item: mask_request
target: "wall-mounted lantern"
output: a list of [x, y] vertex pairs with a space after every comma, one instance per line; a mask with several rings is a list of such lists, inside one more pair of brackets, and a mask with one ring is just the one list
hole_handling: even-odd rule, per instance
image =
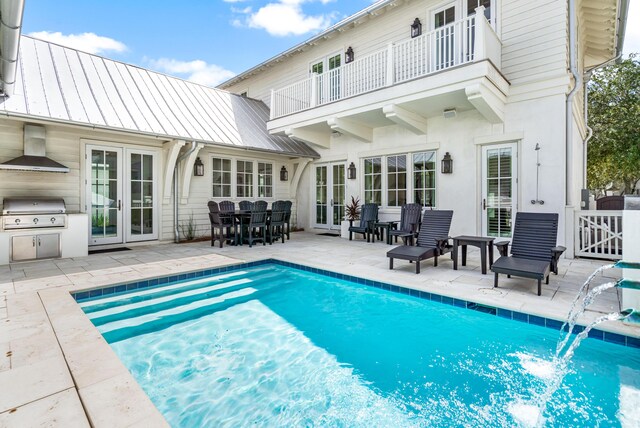
[[288, 181], [288, 172], [285, 166], [282, 166], [281, 170], [280, 171], [280, 181]]
[[354, 52], [351, 46], [349, 46], [345, 53], [345, 63], [350, 63], [354, 61]]
[[347, 169], [347, 178], [351, 180], [354, 179], [356, 179], [356, 167], [354, 163], [352, 161]]
[[204, 176], [204, 165], [200, 158], [198, 156], [194, 164], [194, 176]]
[[419, 37], [422, 33], [422, 25], [419, 19], [420, 18], [416, 18], [411, 26], [411, 38]]
[[453, 171], [453, 161], [449, 153], [450, 152], [446, 152], [441, 162], [441, 172], [444, 174], [451, 174]]

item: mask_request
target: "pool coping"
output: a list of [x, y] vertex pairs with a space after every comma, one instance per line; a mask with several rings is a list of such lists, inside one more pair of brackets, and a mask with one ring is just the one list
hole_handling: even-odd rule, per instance
[[[173, 282], [199, 278], [227, 272], [270, 264], [274, 264], [293, 268], [380, 289], [461, 308], [477, 311], [507, 319], [561, 331], [564, 322], [556, 319], [503, 308], [420, 290], [402, 285], [397, 285], [388, 283], [335, 272], [328, 270], [285, 261], [275, 258], [269, 258], [261, 260], [237, 263], [209, 269], [199, 270], [174, 275], [157, 277], [149, 279], [96, 287], [79, 291], [71, 291], [70, 294], [77, 303], [91, 298], [107, 296], [132, 290], [157, 286]], [[640, 338], [600, 329], [594, 328], [589, 333], [587, 337], [627, 347], [640, 349]], [[584, 330], [585, 326], [577, 323], [573, 332], [577, 334]]]

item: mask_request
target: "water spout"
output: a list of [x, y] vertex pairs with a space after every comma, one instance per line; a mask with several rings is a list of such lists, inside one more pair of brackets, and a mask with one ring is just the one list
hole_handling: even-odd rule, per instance
[[633, 269], [637, 270], [640, 269], [640, 262], [632, 262], [624, 261], [620, 260], [613, 265], [615, 268], [628, 269]]
[[622, 314], [624, 318], [624, 321], [629, 323], [640, 324], [640, 311], [633, 309], [629, 308], [631, 309], [626, 309], [621, 312], [621, 316]]

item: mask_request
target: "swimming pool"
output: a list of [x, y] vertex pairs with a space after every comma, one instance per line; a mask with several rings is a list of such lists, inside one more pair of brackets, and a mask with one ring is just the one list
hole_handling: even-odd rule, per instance
[[[217, 273], [209, 277], [185, 277], [175, 282], [87, 299], [77, 296], [81, 306], [170, 424], [177, 427], [206, 426], [513, 426], [523, 418], [520, 405], [538, 395], [550, 370], [548, 364], [559, 336], [557, 331], [433, 301], [278, 264], [264, 264]], [[545, 416], [549, 426], [633, 426], [640, 398], [640, 354], [639, 350], [587, 338], [576, 353], [568, 376], [547, 407]]]

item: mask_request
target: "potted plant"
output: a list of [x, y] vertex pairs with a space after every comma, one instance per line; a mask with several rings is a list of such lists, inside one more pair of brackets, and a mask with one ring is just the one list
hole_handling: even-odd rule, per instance
[[345, 217], [341, 224], [341, 237], [348, 239], [349, 235], [349, 228], [353, 221], [360, 219], [360, 203], [359, 198], [351, 196], [351, 202], [345, 205]]

